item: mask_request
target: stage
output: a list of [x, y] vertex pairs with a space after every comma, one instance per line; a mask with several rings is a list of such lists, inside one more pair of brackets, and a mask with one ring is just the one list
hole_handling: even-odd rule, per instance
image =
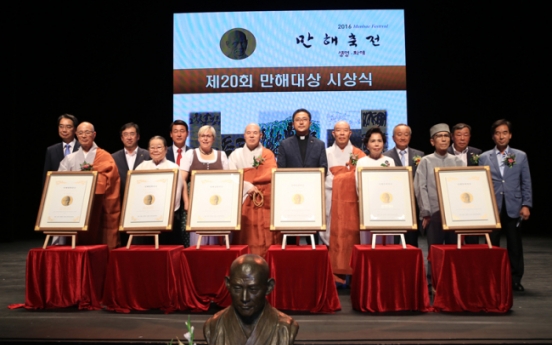
[[[514, 293], [513, 308], [505, 314], [467, 313], [416, 313], [408, 312], [373, 314], [356, 312], [352, 309], [349, 289], [338, 289], [342, 310], [332, 314], [291, 313], [300, 326], [296, 344], [363, 344], [386, 343], [402, 344], [437, 343], [552, 343], [552, 255], [552, 237], [525, 236], [524, 240], [525, 262], [525, 273], [522, 283], [527, 291]], [[190, 314], [194, 326], [197, 344], [203, 344], [202, 326], [206, 319], [220, 308], [212, 305], [208, 312], [191, 314], [183, 312], [164, 314], [160, 311], [136, 312], [125, 314], [106, 311], [80, 311], [76, 308], [41, 311], [32, 311], [21, 308], [13, 310], [7, 308], [11, 303], [25, 303], [25, 266], [27, 254], [31, 248], [41, 247], [43, 239], [7, 243], [0, 243], [0, 342], [24, 344], [39, 343], [63, 343], [67, 344], [86, 343], [120, 344], [131, 343], [168, 343], [171, 338], [181, 337], [185, 331], [185, 322]], [[425, 256], [428, 248], [422, 247]], [[420, 243], [425, 243], [425, 238], [421, 238]]]

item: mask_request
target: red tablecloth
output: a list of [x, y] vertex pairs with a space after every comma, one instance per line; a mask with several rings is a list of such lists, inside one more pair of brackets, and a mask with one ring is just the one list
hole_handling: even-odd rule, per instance
[[489, 249], [487, 245], [464, 245], [460, 250], [454, 245], [432, 245], [430, 252], [430, 259], [432, 270], [432, 277], [433, 285], [436, 290], [433, 307], [437, 311], [448, 311], [452, 312], [461, 311], [506, 313], [512, 306], [513, 302], [511, 273], [507, 250], [499, 247]]
[[351, 283], [351, 298], [353, 309], [365, 312], [416, 311], [426, 312], [431, 310], [425, 273], [423, 255], [421, 249], [408, 245], [406, 250], [399, 245], [376, 246], [376, 249], [371, 249], [371, 245], [355, 245], [352, 252], [351, 265], [353, 269], [353, 275]]
[[276, 284], [272, 293], [267, 296], [269, 301], [276, 309], [308, 311], [312, 313], [330, 313], [340, 310], [341, 307], [333, 277], [332, 269], [330, 265], [327, 247], [322, 245], [316, 246], [316, 250], [312, 250], [310, 245], [297, 246], [293, 245], [287, 245], [285, 250], [281, 250], [281, 245], [272, 245], [265, 256], [270, 268], [270, 276], [275, 279]]
[[51, 246], [46, 249], [39, 248], [31, 249], [27, 257], [26, 276], [26, 299], [25, 304], [16, 304], [8, 306], [11, 308], [24, 307], [28, 309], [39, 309], [60, 308], [76, 306], [80, 309], [94, 310], [102, 308], [100, 303], [102, 294], [105, 274], [109, 255], [109, 251], [106, 245], [92, 245], [90, 246], [77, 246], [74, 250], [69, 246]]
[[127, 313], [133, 310], [161, 309], [167, 313], [179, 310], [204, 311], [208, 309], [209, 302], [200, 298], [195, 291], [186, 259], [181, 253], [184, 247], [177, 245], [161, 245], [157, 251], [153, 246], [139, 245], [133, 245], [130, 249], [122, 248], [112, 250], [107, 270], [103, 299], [103, 304], [110, 310]]
[[225, 277], [229, 275], [230, 264], [238, 257], [249, 252], [249, 247], [246, 245], [233, 245], [227, 250], [225, 246], [209, 245], [201, 246], [199, 250], [194, 247], [187, 248], [182, 251], [182, 255], [186, 257], [188, 263], [191, 276], [196, 290], [200, 298], [212, 301], [222, 307], [228, 307], [231, 303], [231, 298], [225, 284]]

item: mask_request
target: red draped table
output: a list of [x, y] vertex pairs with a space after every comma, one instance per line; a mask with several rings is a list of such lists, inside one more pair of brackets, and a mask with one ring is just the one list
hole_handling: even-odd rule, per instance
[[445, 311], [454, 312], [461, 311], [506, 313], [512, 306], [513, 302], [511, 273], [507, 250], [499, 247], [489, 249], [487, 245], [463, 245], [461, 249], [457, 249], [456, 245], [432, 245], [430, 252], [433, 285], [436, 291], [434, 298], [433, 308], [437, 311]]
[[351, 298], [353, 309], [365, 312], [414, 311], [426, 312], [431, 310], [425, 273], [423, 255], [421, 249], [408, 245], [406, 249], [399, 245], [376, 246], [376, 249], [371, 249], [371, 245], [354, 245], [350, 264], [353, 269], [353, 275], [351, 283]]
[[246, 245], [233, 245], [227, 250], [225, 246], [209, 245], [202, 245], [198, 251], [195, 246], [187, 248], [182, 251], [182, 256], [185, 256], [188, 263], [190, 272], [196, 291], [201, 298], [212, 301], [222, 307], [228, 307], [231, 303], [231, 298], [225, 284], [225, 277], [229, 275], [230, 264], [238, 257], [249, 252], [249, 247]]
[[268, 300], [273, 307], [284, 310], [308, 311], [312, 313], [330, 313], [342, 309], [340, 304], [329, 259], [327, 247], [319, 244], [314, 251], [310, 245], [299, 246], [293, 245], [287, 245], [285, 250], [281, 250], [281, 245], [272, 245], [265, 256], [270, 268], [270, 275], [276, 282], [273, 292], [268, 295]]
[[180, 245], [161, 245], [157, 251], [153, 246], [141, 245], [133, 245], [130, 249], [122, 248], [112, 250], [107, 270], [103, 299], [103, 304], [110, 310], [121, 312], [128, 312], [135, 310], [161, 309], [167, 313], [179, 310], [204, 311], [208, 309], [209, 302], [200, 298], [196, 293], [185, 256], [180, 255], [184, 247]]
[[101, 299], [109, 251], [106, 245], [93, 245], [89, 246], [77, 246], [74, 250], [69, 246], [51, 246], [46, 249], [39, 248], [31, 249], [27, 257], [26, 274], [26, 299], [24, 305], [18, 304], [10, 305], [9, 308], [24, 307], [30, 309], [39, 309], [60, 308], [76, 306], [80, 309], [94, 310], [101, 309]]

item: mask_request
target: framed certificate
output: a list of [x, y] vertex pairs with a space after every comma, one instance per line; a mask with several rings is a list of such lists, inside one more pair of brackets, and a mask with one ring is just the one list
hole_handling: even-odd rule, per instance
[[125, 188], [125, 194], [119, 228], [120, 231], [142, 231], [146, 232], [157, 231], [168, 231], [172, 230], [173, 217], [178, 173], [178, 169], [163, 169], [159, 170], [133, 170], [128, 172], [127, 181]]
[[87, 231], [88, 227], [91, 207], [96, 185], [97, 177], [97, 171], [72, 171], [70, 172], [48, 172], [43, 192], [38, 215], [35, 227], [35, 231], [45, 231], [49, 230], [62, 231]]
[[490, 171], [489, 166], [483, 166], [479, 167], [447, 167], [435, 168], [435, 173], [437, 190], [443, 226], [443, 230], [473, 230], [496, 229], [501, 227]]
[[285, 231], [326, 230], [325, 204], [324, 191], [325, 173], [323, 168], [288, 168], [284, 169], [272, 169], [272, 201], [270, 229], [276, 231], [287, 230]]
[[243, 170], [208, 170], [204, 171], [192, 171], [191, 179], [190, 198], [186, 230], [189, 231], [211, 231], [216, 232], [232, 230], [238, 232], [241, 228], [241, 215], [243, 183]]
[[360, 167], [357, 171], [358, 177], [360, 230], [387, 230], [391, 231], [402, 230], [417, 230], [417, 225], [413, 186], [412, 171], [412, 167], [390, 167], [383, 169], [379, 167]]

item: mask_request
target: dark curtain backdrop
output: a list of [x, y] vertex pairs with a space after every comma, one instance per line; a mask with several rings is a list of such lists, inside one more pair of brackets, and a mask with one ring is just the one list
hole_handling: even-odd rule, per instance
[[495, 119], [508, 118], [514, 122], [512, 146], [528, 152], [533, 177], [535, 206], [527, 228], [528, 232], [546, 231], [544, 197], [550, 190], [546, 159], [538, 159], [542, 148], [548, 148], [544, 141], [549, 122], [545, 104], [548, 81], [544, 79], [550, 58], [548, 51], [549, 33], [544, 16], [545, 11], [529, 2], [519, 3], [514, 7], [482, 5], [480, 1], [343, 1], [326, 7], [281, 2], [244, 6], [186, 5], [184, 1], [152, 2], [62, 2], [44, 3], [18, 2], [14, 9], [8, 8], [8, 54], [12, 65], [6, 66], [11, 108], [5, 115], [11, 119], [11, 126], [3, 126], [5, 147], [12, 153], [17, 152], [16, 162], [6, 162], [12, 174], [3, 176], [12, 203], [6, 213], [12, 221], [4, 223], [0, 239], [9, 240], [35, 236], [33, 230], [42, 191], [42, 172], [45, 148], [59, 141], [55, 120], [61, 113], [70, 113], [95, 125], [98, 145], [111, 153], [122, 148], [118, 131], [121, 125], [130, 121], [138, 122], [142, 129], [140, 146], [145, 147], [150, 136], [161, 134], [167, 138], [172, 117], [172, 12], [186, 12], [380, 8], [404, 8], [406, 22], [408, 114], [413, 131], [412, 147], [431, 152], [428, 130], [434, 123], [445, 122], [451, 125], [464, 121], [473, 127], [471, 144], [484, 150], [492, 148], [490, 125]]

